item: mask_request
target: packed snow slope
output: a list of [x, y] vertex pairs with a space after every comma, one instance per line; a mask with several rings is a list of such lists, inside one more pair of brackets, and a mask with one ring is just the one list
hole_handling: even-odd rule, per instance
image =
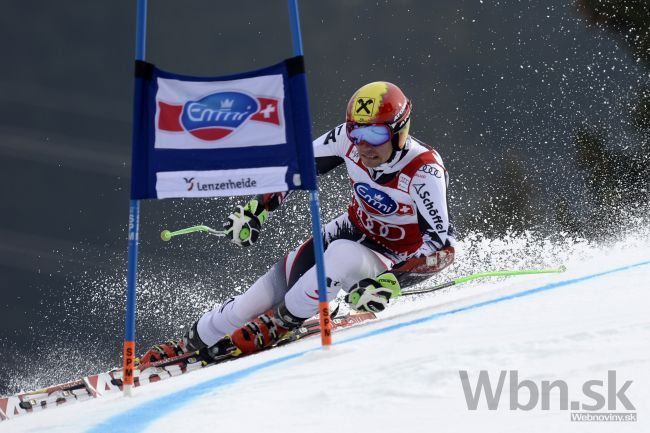
[[[398, 300], [377, 321], [335, 334], [335, 345], [328, 351], [321, 350], [317, 339], [308, 340], [136, 389], [135, 398], [125, 398], [119, 393], [12, 419], [0, 424], [0, 432], [101, 433], [181, 431], [202, 432], [445, 432], [604, 432], [649, 432], [650, 424], [650, 242], [636, 238], [602, 248], [589, 246], [556, 257], [568, 267], [564, 274], [525, 276], [468, 283], [437, 294]], [[545, 410], [542, 403], [541, 381], [564, 381], [570, 402], [575, 401], [594, 406], [599, 402], [582, 391], [587, 381], [603, 381], [592, 389], [617, 408], [593, 410], [562, 409], [561, 386], [551, 389]], [[482, 369], [496, 390], [501, 372], [506, 371], [496, 410], [489, 410], [485, 389], [472, 404], [472, 396]], [[571, 413], [636, 415], [636, 422], [571, 421]], [[515, 386], [528, 381], [539, 387], [539, 401], [526, 409], [511, 409], [511, 398], [520, 408], [531, 402], [530, 388]], [[466, 371], [470, 391], [464, 389], [460, 371]], [[513, 371], [519, 379], [513, 386]]]

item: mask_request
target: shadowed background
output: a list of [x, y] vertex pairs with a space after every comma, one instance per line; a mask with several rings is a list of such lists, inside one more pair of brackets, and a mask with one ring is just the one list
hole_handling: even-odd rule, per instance
[[[598, 240], [624, 229], [625, 222], [647, 209], [650, 143], [650, 10], [644, 1], [553, 0], [549, 1], [341, 1], [300, 3], [314, 137], [343, 121], [348, 96], [367, 81], [388, 80], [398, 84], [413, 101], [412, 134], [439, 150], [451, 175], [449, 204], [459, 232], [495, 236], [532, 229], [543, 234], [566, 233]], [[0, 393], [41, 385], [119, 364], [122, 333], [130, 159], [135, 17], [135, 2], [32, 1], [5, 1], [0, 18], [0, 45], [3, 59], [0, 86]], [[257, 246], [246, 250], [197, 235], [164, 244], [158, 238], [160, 230], [202, 223], [219, 227], [233, 205], [246, 199], [148, 201], [142, 205], [138, 340], [139, 348], [176, 335], [204, 309], [245, 288], [286, 251], [310, 235], [306, 196], [299, 194], [274, 215]], [[194, 75], [222, 75], [267, 66], [292, 55], [286, 1], [221, 2], [157, 0], [150, 3], [147, 59], [165, 70]], [[341, 212], [350, 196], [349, 184], [340, 170], [321, 182], [324, 221]]]

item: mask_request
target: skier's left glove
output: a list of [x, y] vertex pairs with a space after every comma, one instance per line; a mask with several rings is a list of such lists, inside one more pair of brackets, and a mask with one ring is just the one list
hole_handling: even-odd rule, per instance
[[258, 199], [254, 198], [244, 206], [239, 205], [235, 211], [229, 215], [228, 219], [224, 224], [225, 234], [231, 241], [240, 246], [250, 246], [257, 241], [262, 225], [269, 217], [269, 213]]
[[353, 286], [345, 297], [345, 301], [349, 304], [350, 308], [357, 311], [364, 311], [379, 312], [384, 310], [387, 306], [391, 298], [397, 298], [401, 293], [400, 285], [395, 275], [389, 272], [384, 272], [374, 279], [370, 278], [363, 279]]

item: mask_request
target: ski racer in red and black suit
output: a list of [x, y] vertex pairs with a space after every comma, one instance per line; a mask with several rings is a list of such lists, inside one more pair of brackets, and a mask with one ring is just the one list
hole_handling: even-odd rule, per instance
[[[318, 173], [323, 174], [345, 163], [353, 191], [353, 197], [347, 211], [324, 226], [323, 233], [328, 300], [334, 299], [341, 290], [347, 292], [345, 299], [353, 310], [377, 312], [383, 310], [392, 298], [399, 296], [401, 287], [418, 283], [451, 264], [454, 258], [454, 231], [448, 215], [447, 196], [448, 175], [441, 157], [436, 151], [409, 135], [411, 103], [396, 85], [386, 82], [373, 82], [360, 88], [348, 102], [346, 122], [313, 141]], [[252, 353], [277, 342], [283, 335], [318, 312], [318, 289], [312, 240], [310, 239], [285, 256], [243, 294], [229, 299], [201, 317], [181, 340], [157, 346], [144, 355], [143, 363], [192, 350], [227, 344], [244, 354]], [[257, 240], [261, 227], [270, 215], [286, 198], [285, 192], [260, 195], [232, 213], [225, 225], [229, 238], [240, 246], [250, 246]]]

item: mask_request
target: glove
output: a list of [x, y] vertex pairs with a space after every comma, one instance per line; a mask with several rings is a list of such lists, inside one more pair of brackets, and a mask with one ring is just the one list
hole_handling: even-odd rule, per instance
[[256, 198], [251, 200], [244, 206], [239, 205], [235, 211], [228, 216], [228, 220], [224, 224], [225, 234], [231, 241], [240, 246], [249, 246], [255, 243], [258, 239], [262, 224], [268, 219], [269, 213]]
[[374, 279], [370, 278], [363, 279], [352, 287], [344, 299], [349, 305], [351, 309], [358, 311], [364, 311], [379, 312], [384, 310], [387, 306], [390, 299], [398, 297], [401, 293], [400, 285], [395, 275], [389, 272], [384, 272]]

